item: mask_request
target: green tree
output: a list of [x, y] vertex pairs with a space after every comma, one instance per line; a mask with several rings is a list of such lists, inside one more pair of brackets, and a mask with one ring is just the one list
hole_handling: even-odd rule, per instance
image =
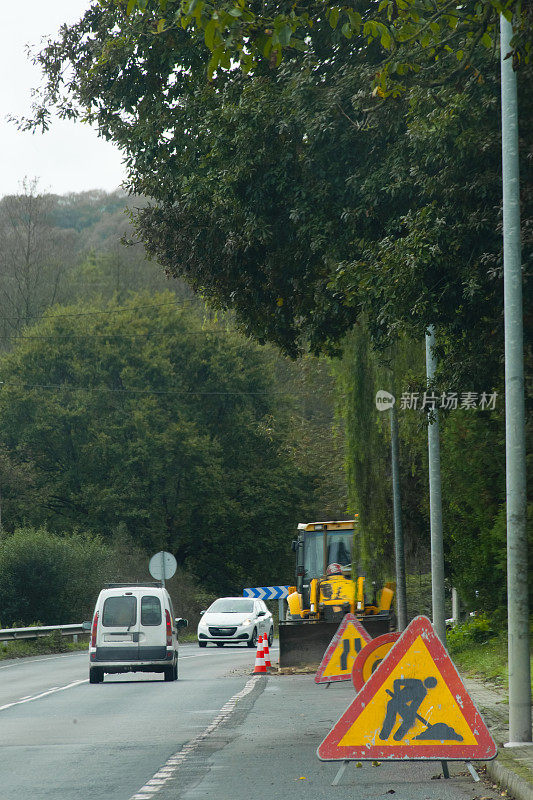
[[[438, 62], [439, 74], [444, 66], [448, 79], [471, 67], [471, 58], [479, 46], [491, 49], [498, 38], [499, 15], [503, 13], [509, 20], [514, 18], [516, 27], [512, 53], [517, 65], [522, 61], [529, 62], [532, 44], [532, 13], [530, 8], [517, 0], [478, 0], [465, 3], [423, 0], [417, 3], [394, 0], [383, 0], [379, 4], [345, 3], [311, 3], [300, 7], [287, 2], [264, 2], [260, 7], [246, 0], [186, 0], [99, 0], [99, 7], [114, 15], [122, 34], [125, 28], [135, 27], [137, 38], [144, 37], [152, 44], [158, 40], [173, 41], [187, 29], [191, 43], [201, 41], [209, 55], [205, 57], [208, 78], [212, 78], [217, 71], [231, 70], [237, 62], [245, 73], [260, 71], [265, 62], [271, 67], [279, 66], [283, 57], [309, 51], [317, 35], [326, 38], [331, 52], [344, 40], [355, 40], [356, 48], [377, 61], [374, 85], [380, 96], [399, 93], [422, 72], [422, 82], [428, 81], [427, 72]], [[112, 60], [117, 36], [104, 55]]]
[[[77, 26], [63, 30], [62, 38], [41, 53], [41, 64], [49, 80], [49, 96], [66, 116], [88, 113], [105, 137], [115, 140], [126, 156], [131, 191], [153, 198], [158, 205], [137, 212], [137, 229], [148, 250], [170, 274], [182, 277], [216, 307], [232, 310], [240, 327], [261, 341], [270, 340], [292, 355], [306, 349], [334, 349], [363, 312], [367, 315], [372, 345], [386, 350], [399, 334], [422, 339], [428, 324], [438, 324], [441, 368], [454, 385], [476, 371], [493, 385], [499, 380], [502, 348], [499, 214], [501, 203], [498, 107], [498, 63], [489, 53], [477, 52], [457, 83], [414, 87], [409, 94], [385, 103], [371, 93], [370, 83], [383, 55], [379, 41], [368, 47], [343, 35], [332, 50], [330, 25], [313, 28], [310, 51], [289, 59], [274, 73], [265, 66], [248, 77], [233, 69], [205, 82], [205, 42], [179, 27], [164, 28], [157, 36], [146, 36], [146, 19], [141, 12], [127, 14], [121, 4], [105, 3], [91, 8]], [[522, 76], [524, 188], [530, 183], [526, 154], [530, 137], [531, 67]], [[524, 191], [525, 232], [531, 217], [531, 194]], [[68, 63], [73, 79], [63, 86], [64, 68]], [[446, 67], [438, 64], [436, 75], [446, 81]], [[145, 4], [148, 19], [158, 4]], [[525, 264], [532, 256], [526, 241]]]
[[3, 386], [0, 399], [2, 441], [7, 449], [32, 458], [44, 501], [26, 512], [33, 522], [45, 522], [52, 531], [78, 527], [109, 538], [120, 522], [147, 551], [167, 548], [210, 587], [218, 591], [236, 590], [253, 582], [286, 578], [291, 531], [312, 494], [307, 485], [310, 473], [295, 465], [290, 444], [292, 434], [276, 411], [283, 399], [276, 395], [271, 356], [221, 326], [205, 324], [192, 312], [177, 306], [172, 293], [157, 295], [139, 294], [123, 307], [112, 301], [107, 307], [73, 306], [54, 309], [41, 323], [27, 331], [27, 339], [2, 361]]
[[344, 425], [338, 413], [338, 397], [340, 390], [335, 377], [332, 361], [307, 355], [295, 360], [281, 357], [275, 361], [275, 383], [286, 391], [291, 399], [288, 404], [289, 426], [294, 432], [294, 441], [292, 445], [292, 456], [303, 471], [310, 473], [313, 500], [309, 507], [310, 519], [322, 520], [344, 518], [347, 507], [347, 488], [344, 453]]
[[100, 588], [109, 551], [99, 538], [77, 535], [53, 535], [46, 530], [26, 527], [18, 529], [0, 541], [0, 606], [2, 610], [1, 623], [5, 626], [16, 624], [26, 626], [36, 622], [53, 625], [79, 622], [90, 614], [95, 597]]
[[[335, 364], [338, 388], [337, 408], [344, 422], [346, 467], [348, 478], [349, 505], [353, 512], [359, 514], [359, 559], [368, 576], [380, 582], [395, 575], [393, 531], [390, 414], [377, 411], [375, 401], [377, 390], [384, 389], [394, 393], [399, 407], [401, 396], [413, 379], [418, 386], [423, 365], [423, 347], [402, 338], [391, 352], [380, 356], [372, 350], [368, 329], [362, 321], [346, 338], [342, 359]], [[410, 414], [399, 408], [399, 422], [402, 517], [407, 569], [415, 574], [428, 570], [429, 543], [427, 503], [427, 434], [424, 416]]]

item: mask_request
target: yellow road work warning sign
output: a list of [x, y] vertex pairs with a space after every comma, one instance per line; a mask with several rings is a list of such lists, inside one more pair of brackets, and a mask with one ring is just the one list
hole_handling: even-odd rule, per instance
[[416, 617], [411, 623], [364, 685], [352, 703], [319, 747], [317, 753], [320, 760], [384, 760], [388, 759], [491, 760], [496, 756], [496, 746], [486, 726], [466, 690], [447, 652], [436, 635], [429, 620], [424, 617]]
[[347, 680], [351, 679], [353, 665], [357, 656], [367, 643], [371, 641], [371, 637], [354, 614], [346, 614], [325, 653], [315, 677], [315, 682], [319, 684]]

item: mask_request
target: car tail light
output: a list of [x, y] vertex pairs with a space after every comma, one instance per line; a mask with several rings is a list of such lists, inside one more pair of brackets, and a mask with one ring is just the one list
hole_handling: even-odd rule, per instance
[[172, 627], [170, 614], [167, 608], [166, 613], [166, 640], [167, 646], [172, 646]]
[[99, 612], [96, 612], [94, 616], [91, 634], [91, 647], [96, 647], [97, 628], [99, 615]]

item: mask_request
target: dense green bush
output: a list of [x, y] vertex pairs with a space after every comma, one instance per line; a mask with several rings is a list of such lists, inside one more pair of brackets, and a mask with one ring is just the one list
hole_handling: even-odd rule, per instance
[[447, 640], [448, 648], [451, 654], [459, 653], [466, 650], [474, 644], [484, 644], [498, 635], [489, 619], [483, 615], [479, 615], [470, 618], [462, 624], [456, 626], [447, 633]]
[[38, 620], [44, 625], [65, 624], [87, 618], [103, 581], [110, 555], [109, 549], [98, 538], [80, 534], [66, 536], [53, 534], [42, 528], [38, 529], [26, 527], [17, 529], [13, 534], [5, 536], [0, 545], [0, 619], [3, 627], [15, 625], [28, 626]]
[[[153, 580], [148, 567], [150, 555], [133, 541], [123, 525], [119, 525], [109, 543], [104, 543], [97, 537], [80, 533], [58, 535], [41, 528], [19, 528], [12, 534], [5, 534], [0, 544], [0, 627], [28, 627], [34, 625], [56, 625], [79, 622], [90, 619], [98, 594], [106, 582], [132, 583]], [[203, 589], [193, 575], [178, 567], [176, 574], [167, 581], [167, 588], [172, 598], [176, 614], [189, 619], [189, 631], [194, 631], [202, 610], [210, 604], [216, 595]], [[69, 640], [62, 640], [61, 634], [55, 634], [35, 640], [27, 650], [17, 651], [14, 655], [24, 655], [40, 652], [62, 652]]]

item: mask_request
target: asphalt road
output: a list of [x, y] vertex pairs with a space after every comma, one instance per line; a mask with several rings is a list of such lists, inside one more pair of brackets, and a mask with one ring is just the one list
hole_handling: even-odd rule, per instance
[[226, 702], [243, 688], [253, 667], [255, 651], [241, 647], [200, 649], [192, 644], [180, 646], [179, 681], [166, 684], [160, 674], [107, 675], [103, 684], [88, 685], [88, 654], [78, 653], [0, 662], [0, 800], [129, 800], [158, 770], [169, 758], [210, 725]]
[[451, 780], [440, 778], [440, 763], [384, 763], [379, 766], [349, 764], [338, 786], [330, 786], [340, 765], [318, 761], [315, 749], [354, 697], [351, 683], [317, 687], [310, 675], [276, 676], [251, 676], [255, 653], [245, 648], [200, 649], [193, 645], [183, 645], [180, 652], [180, 681], [166, 684], [159, 675], [106, 676], [104, 684], [87, 684], [87, 655], [82, 653], [0, 663], [0, 800], [190, 800], [354, 800], [386, 798], [402, 800], [494, 800], [502, 795], [482, 782], [476, 785], [462, 763], [450, 764]]

